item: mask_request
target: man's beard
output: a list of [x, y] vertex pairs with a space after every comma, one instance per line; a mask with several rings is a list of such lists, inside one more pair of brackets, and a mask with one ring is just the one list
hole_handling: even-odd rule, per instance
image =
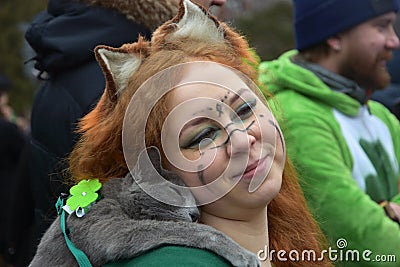
[[390, 75], [387, 70], [386, 65], [381, 64], [382, 61], [388, 62], [392, 59], [391, 53], [385, 52], [377, 55], [374, 61], [368, 60], [368, 58], [362, 57], [356, 55], [349, 57], [347, 61], [339, 68], [340, 73], [339, 74], [354, 81], [363, 88], [368, 89], [376, 90], [377, 89], [382, 89], [386, 87], [390, 84]]

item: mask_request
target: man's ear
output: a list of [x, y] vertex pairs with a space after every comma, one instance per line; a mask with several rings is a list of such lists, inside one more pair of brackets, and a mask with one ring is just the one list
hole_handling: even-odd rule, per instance
[[336, 52], [338, 52], [342, 49], [341, 44], [341, 40], [340, 36], [336, 35], [338, 36], [333, 36], [329, 38], [328, 38], [326, 42], [331, 49]]
[[115, 48], [107, 46], [102, 45], [95, 47], [95, 54], [96, 58], [100, 65], [106, 80], [106, 86], [105, 90], [108, 97], [111, 102], [115, 102], [118, 98], [118, 94], [126, 88], [130, 78], [137, 70], [141, 64], [142, 60], [140, 54], [135, 48], [133, 44], [125, 44], [119, 48]]

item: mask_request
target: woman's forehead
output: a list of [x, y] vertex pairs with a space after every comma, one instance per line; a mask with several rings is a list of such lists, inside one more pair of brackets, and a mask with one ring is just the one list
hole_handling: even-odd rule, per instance
[[230, 88], [231, 90], [238, 91], [234, 88], [243, 87], [246, 83], [238, 76], [238, 71], [234, 69], [224, 65], [213, 62], [192, 62], [184, 65], [183, 70], [183, 75], [179, 83], [182, 84], [197, 82], [201, 82], [220, 85], [223, 87]]
[[185, 67], [184, 74], [181, 79], [178, 86], [175, 87], [172, 91], [172, 104], [178, 104], [183, 101], [196, 98], [214, 98], [223, 102], [228, 101], [237, 95], [240, 95], [247, 91], [251, 92], [247, 84], [241, 79], [236, 72], [228, 67], [218, 64], [209, 64], [190, 64]]
[[172, 90], [172, 94], [169, 98], [169, 106], [174, 107], [181, 104], [185, 102], [189, 102], [191, 103], [190, 107], [194, 110], [198, 107], [203, 109], [203, 106], [212, 104], [213, 105], [220, 103], [226, 105], [231, 105], [239, 99], [243, 99], [243, 96], [254, 95], [252, 91], [244, 84], [241, 84], [241, 87], [237, 86], [231, 89], [217, 84], [213, 84], [202, 82], [193, 82], [195, 83], [186, 84]]

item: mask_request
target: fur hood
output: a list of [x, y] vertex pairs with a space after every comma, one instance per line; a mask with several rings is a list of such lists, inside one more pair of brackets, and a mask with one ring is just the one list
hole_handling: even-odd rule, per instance
[[164, 22], [172, 18], [177, 14], [178, 10], [179, 0], [76, 0], [89, 5], [93, 5], [113, 9], [124, 15], [129, 19], [137, 23], [140, 23], [152, 30], [156, 29], [159, 26]]

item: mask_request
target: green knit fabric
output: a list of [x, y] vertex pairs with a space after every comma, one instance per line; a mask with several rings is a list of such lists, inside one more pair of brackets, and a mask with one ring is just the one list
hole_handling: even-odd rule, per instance
[[[372, 198], [399, 199], [397, 184], [399, 180], [398, 162], [400, 162], [400, 123], [384, 106], [372, 101], [368, 102], [368, 108], [361, 106], [359, 102], [342, 93], [333, 91], [311, 72], [291, 62], [290, 58], [298, 51], [288, 51], [275, 61], [263, 62], [259, 66], [261, 89], [265, 92], [271, 92], [276, 96], [269, 102], [282, 128], [286, 141], [289, 156], [298, 168], [302, 187], [309, 207], [333, 246], [339, 238], [347, 239], [347, 249], [356, 249], [361, 252], [368, 249], [373, 252], [370, 258], [380, 255], [396, 255], [397, 263], [357, 262], [344, 261], [342, 266], [400, 266], [400, 226], [387, 218], [383, 210]], [[353, 120], [360, 114], [363, 108], [369, 118], [383, 127], [393, 141], [389, 140], [391, 153], [384, 149], [382, 144], [359, 140], [358, 144], [350, 146], [342, 131], [341, 123]], [[371, 197], [362, 190], [353, 177], [353, 169], [355, 162], [362, 163], [361, 158], [353, 158], [351, 148], [355, 146], [365, 154], [371, 167], [376, 168], [377, 175], [364, 177], [365, 191], [371, 194]], [[384, 166], [375, 166], [374, 151], [379, 151], [379, 157], [383, 159]], [[375, 188], [377, 184], [381, 184], [382, 188]], [[393, 160], [389, 162], [389, 154]]]
[[227, 267], [232, 265], [224, 259], [213, 253], [206, 250], [188, 247], [178, 246], [164, 246], [160, 248], [155, 249], [135, 258], [108, 264], [105, 267], [153, 267], [159, 267], [163, 266], [174, 267], [182, 267], [186, 266], [195, 267]]

